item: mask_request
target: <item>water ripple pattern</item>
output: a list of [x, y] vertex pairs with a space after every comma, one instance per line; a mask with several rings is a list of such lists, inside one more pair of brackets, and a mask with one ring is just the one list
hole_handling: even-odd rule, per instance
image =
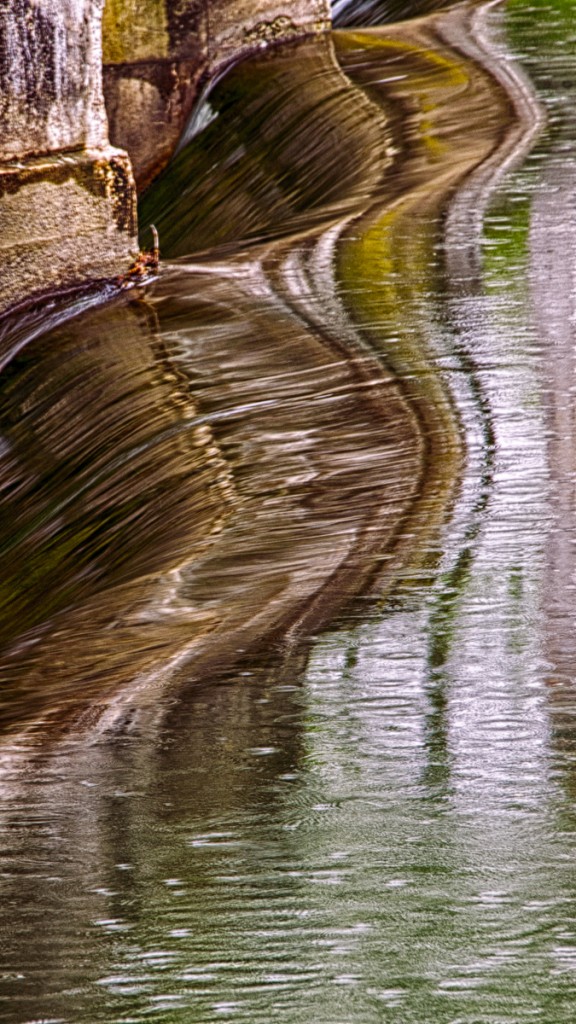
[[205, 95], [172, 163], [141, 201], [141, 219], [159, 226], [164, 262], [157, 280], [145, 288], [51, 303], [2, 326], [0, 588], [2, 684], [0, 1014], [7, 1024], [117, 1024], [232, 1021], [292, 1024], [516, 1024], [573, 1022], [576, 967], [573, 476], [575, 161], [573, 13], [566, 1], [402, 5], [415, 20], [381, 25], [399, 5], [336, 2], [337, 32], [257, 55], [230, 69]]

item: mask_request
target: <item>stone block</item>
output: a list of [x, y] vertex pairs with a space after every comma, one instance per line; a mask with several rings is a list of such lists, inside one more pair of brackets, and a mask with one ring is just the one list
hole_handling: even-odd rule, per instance
[[130, 164], [126, 154], [108, 147], [95, 150], [61, 153], [0, 164], [0, 311], [23, 302], [30, 296], [113, 277], [126, 270], [137, 249], [135, 191]]
[[103, 0], [11, 0], [0, 5], [0, 160], [43, 154], [57, 150], [96, 147], [107, 143], [107, 128], [101, 81], [102, 50], [101, 45], [101, 21]]

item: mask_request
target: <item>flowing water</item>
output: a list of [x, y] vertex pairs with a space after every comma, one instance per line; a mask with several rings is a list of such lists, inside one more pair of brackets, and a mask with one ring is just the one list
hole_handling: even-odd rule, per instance
[[157, 280], [146, 286], [52, 301], [2, 324], [0, 586], [2, 909], [0, 928], [0, 1018], [8, 1024], [108, 1024], [235, 1021], [334, 1024], [560, 1024], [576, 1014], [576, 725], [574, 608], [576, 228], [576, 29], [569, 0], [509, 0], [508, 4], [335, 3], [338, 31], [245, 59], [207, 91], [169, 168], [141, 201], [141, 223], [159, 226], [164, 261]]

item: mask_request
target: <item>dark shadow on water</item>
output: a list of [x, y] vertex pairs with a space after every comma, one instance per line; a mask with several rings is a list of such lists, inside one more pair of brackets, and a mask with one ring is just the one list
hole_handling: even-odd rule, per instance
[[335, 28], [376, 26], [412, 18], [419, 17], [454, 6], [462, 0], [332, 0], [332, 11], [333, 23]]

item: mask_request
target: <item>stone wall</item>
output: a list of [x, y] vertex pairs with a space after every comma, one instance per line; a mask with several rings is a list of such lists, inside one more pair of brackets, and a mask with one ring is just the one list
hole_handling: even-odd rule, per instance
[[20, 302], [34, 293], [56, 289], [116, 275], [128, 267], [136, 247], [135, 189], [128, 157], [109, 146], [102, 88], [101, 24], [103, 0], [12, 0], [0, 8], [0, 310]]

